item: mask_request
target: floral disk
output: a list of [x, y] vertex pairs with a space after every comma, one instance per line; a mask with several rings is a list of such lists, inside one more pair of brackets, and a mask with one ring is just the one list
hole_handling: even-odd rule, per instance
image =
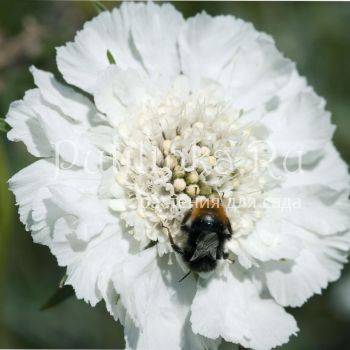
[[[10, 140], [23, 142], [31, 154], [40, 159], [11, 178], [9, 184], [16, 197], [21, 221], [32, 234], [34, 241], [48, 246], [60, 265], [68, 268], [66, 284], [73, 285], [77, 297], [93, 305], [104, 299], [108, 311], [124, 325], [127, 349], [216, 349], [225, 341], [256, 350], [267, 350], [287, 342], [299, 330], [294, 319], [283, 307], [299, 307], [333, 281], [338, 279], [350, 246], [349, 176], [347, 168], [332, 143], [333, 127], [324, 102], [297, 72], [295, 65], [278, 51], [271, 37], [255, 30], [252, 25], [232, 16], [211, 17], [203, 12], [187, 20], [171, 5], [123, 3], [118, 9], [100, 14], [77, 33], [75, 40], [57, 49], [57, 65], [65, 81], [76, 88], [58, 82], [51, 73], [31, 68], [36, 88], [26, 92], [24, 99], [11, 104], [6, 120], [12, 128], [7, 135]], [[168, 229], [180, 246], [186, 238], [180, 223], [193, 202], [200, 198], [221, 198], [234, 232], [226, 247], [229, 259], [221, 261], [213, 272], [204, 276], [192, 274], [180, 283], [179, 279], [187, 272], [186, 265], [172, 249], [167, 233]]]

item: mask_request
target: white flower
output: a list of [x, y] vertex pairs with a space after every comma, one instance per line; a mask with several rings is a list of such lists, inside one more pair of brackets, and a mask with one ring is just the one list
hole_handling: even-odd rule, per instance
[[[10, 140], [24, 142], [29, 152], [40, 159], [10, 179], [10, 187], [16, 196], [21, 220], [32, 233], [35, 242], [47, 245], [57, 258], [59, 265], [67, 267], [67, 283], [73, 286], [78, 297], [93, 305], [103, 299], [110, 313], [124, 325], [127, 349], [217, 349], [223, 340], [258, 350], [267, 350], [284, 343], [298, 330], [295, 320], [283, 308], [288, 306], [297, 307], [338, 278], [350, 246], [349, 176], [346, 166], [339, 156], [331, 141], [334, 129], [324, 103], [297, 73], [295, 65], [278, 52], [271, 37], [255, 30], [252, 25], [231, 16], [211, 17], [203, 13], [187, 20], [170, 5], [123, 3], [119, 9], [102, 13], [84, 26], [73, 42], [57, 49], [57, 64], [66, 82], [84, 90], [84, 94], [58, 82], [50, 73], [31, 68], [37, 88], [27, 92], [23, 100], [13, 102], [6, 119], [13, 129], [7, 134]], [[234, 232], [226, 247], [230, 260], [222, 260], [211, 274], [205, 276], [192, 274], [179, 284], [179, 280], [187, 271], [187, 266], [172, 249], [167, 234], [168, 229], [178, 244], [183, 244], [186, 236], [179, 226], [193, 199], [221, 197]], [[110, 63], [111, 54], [117, 64]]]

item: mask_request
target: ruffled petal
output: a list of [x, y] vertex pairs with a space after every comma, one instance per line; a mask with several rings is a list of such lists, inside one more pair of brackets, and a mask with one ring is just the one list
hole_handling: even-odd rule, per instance
[[253, 334], [252, 338], [243, 342], [242, 345], [247, 348], [258, 350], [268, 350], [278, 346], [282, 345], [288, 341], [290, 336], [295, 335], [299, 330], [293, 317], [286, 312], [283, 308], [272, 300], [261, 299], [255, 300], [250, 303], [247, 311], [252, 333]]
[[117, 219], [109, 209], [109, 200], [104, 200], [99, 198], [93, 194], [88, 194], [78, 191], [70, 186], [61, 185], [48, 186], [49, 190], [52, 194], [52, 200], [58, 207], [70, 217], [74, 217], [74, 226], [71, 228], [77, 239], [85, 242], [89, 241], [104, 230], [107, 225], [115, 223]]
[[31, 153], [38, 157], [47, 157], [55, 155], [62, 158], [65, 161], [78, 166], [90, 166], [92, 171], [95, 170], [100, 160], [100, 155], [96, 147], [91, 143], [86, 134], [90, 127], [96, 123], [101, 123], [101, 121], [97, 116], [97, 111], [91, 102], [85, 97], [75, 92], [70, 88], [64, 86], [56, 81], [52, 74], [32, 68], [34, 79], [39, 89], [31, 90], [27, 93], [22, 101], [16, 101], [11, 106], [6, 120], [12, 127], [8, 134], [9, 140], [23, 141]]
[[98, 166], [101, 159], [101, 156], [96, 147], [91, 143], [86, 134], [86, 129], [80, 124], [73, 123], [63, 116], [54, 108], [42, 104], [35, 106], [35, 111], [38, 119], [54, 153], [60, 156], [66, 162], [79, 166], [86, 166], [90, 167], [91, 171], [95, 171]]
[[[266, 216], [270, 216], [274, 220], [281, 223], [278, 235], [288, 234], [298, 239], [301, 245], [299, 254], [296, 258], [270, 261], [263, 264], [263, 274], [270, 292], [277, 302], [284, 306], [300, 306], [315, 293], [320, 294], [323, 288], [327, 287], [328, 283], [334, 281], [339, 278], [341, 270], [346, 260], [350, 245], [350, 207], [347, 192], [339, 192], [327, 186], [316, 186], [292, 187], [276, 191], [275, 207], [267, 209]], [[297, 207], [292, 204], [295, 199], [301, 201]]]
[[292, 187], [276, 190], [270, 193], [267, 202], [272, 207], [278, 211], [278, 216], [281, 218], [298, 226], [320, 235], [327, 235], [345, 231], [350, 228], [350, 207], [348, 199], [349, 191], [337, 191], [326, 186], [318, 185], [309, 185], [311, 186]]
[[104, 12], [85, 24], [83, 29], [77, 33], [75, 40], [57, 49], [57, 65], [64, 78], [67, 82], [76, 86], [90, 93], [94, 93], [95, 84], [97, 80], [110, 64], [107, 55], [108, 50], [112, 55], [121, 69], [132, 68], [140, 72], [144, 72], [144, 68], [137, 52], [135, 52], [133, 40], [130, 31], [130, 16], [133, 16], [133, 12], [134, 7], [141, 7], [146, 5], [140, 4], [132, 4], [124, 3], [119, 9], [115, 9], [111, 12]]
[[289, 337], [298, 331], [295, 320], [283, 310], [283, 308], [270, 299], [262, 299], [257, 288], [250, 278], [242, 271], [238, 265], [231, 266], [225, 265], [220, 273], [205, 280], [200, 279], [198, 283], [197, 292], [191, 307], [191, 320], [193, 331], [202, 335], [212, 338], [222, 337], [226, 340], [256, 350], [267, 350], [280, 345], [288, 341]]
[[303, 90], [282, 102], [279, 108], [267, 114], [263, 122], [269, 129], [271, 133], [269, 141], [273, 150], [277, 156], [286, 157], [290, 157], [305, 156], [309, 153], [315, 152], [324, 148], [330, 141], [334, 132], [335, 128], [331, 123], [331, 117], [330, 113], [325, 111], [325, 101], [316, 95], [310, 87]]
[[193, 89], [197, 89], [201, 80], [205, 78], [218, 80], [225, 88], [228, 98], [235, 106], [248, 110], [271, 100], [289, 80], [294, 68], [293, 64], [278, 52], [272, 39], [266, 35], [256, 31], [252, 25], [230, 16], [224, 16], [212, 17], [204, 13], [202, 13], [188, 20], [179, 38], [179, 47], [183, 72], [190, 77]]
[[87, 126], [93, 123], [97, 113], [96, 109], [92, 102], [86, 97], [76, 92], [70, 87], [64, 85], [58, 82], [51, 73], [40, 70], [32, 66], [30, 70], [33, 76], [35, 84], [39, 89], [44, 101], [58, 108], [61, 113], [77, 122]]
[[46, 160], [40, 160], [34, 163], [17, 173], [9, 181], [10, 190], [15, 194], [16, 202], [19, 207], [20, 218], [26, 229], [31, 231], [35, 242], [48, 245], [52, 238], [54, 225], [57, 219], [63, 215], [63, 211], [52, 200], [53, 195], [49, 190], [50, 185], [61, 186], [69, 183], [70, 186], [87, 194], [96, 194], [98, 190], [100, 174], [92, 173], [83, 169], [73, 168], [63, 170], [51, 159]]
[[101, 231], [99, 235], [87, 243], [78, 239], [68, 217], [63, 217], [56, 222], [55, 229], [54, 238], [50, 246], [51, 252], [57, 257], [58, 265], [67, 267], [66, 273], [67, 277], [65, 284], [72, 285], [75, 291], [77, 298], [82, 299], [93, 306], [104, 297], [108, 309], [117, 320], [117, 315], [116, 306], [119, 299], [112, 283], [112, 277], [118, 267], [130, 254], [130, 244], [128, 240], [122, 236], [120, 227], [118, 223], [108, 226]]
[[321, 293], [322, 289], [327, 287], [328, 283], [336, 280], [340, 277], [340, 272], [344, 264], [347, 260], [347, 256], [350, 245], [350, 232], [348, 231], [326, 236], [320, 236], [292, 224], [286, 222], [283, 227], [301, 240], [302, 244], [299, 256], [294, 260], [287, 260], [264, 263], [263, 267], [266, 280], [267, 286], [271, 294], [278, 303], [284, 306], [298, 307], [305, 303], [312, 295]]
[[350, 178], [347, 165], [341, 158], [334, 145], [330, 141], [324, 148], [322, 154], [313, 161], [307, 164], [301, 164], [301, 168], [300, 170], [296, 167], [286, 169], [290, 171], [283, 171], [281, 168], [281, 175], [284, 177], [283, 188], [296, 186], [298, 187], [303, 186], [318, 185], [327, 186], [339, 191], [349, 188]]
[[117, 300], [116, 293], [112, 284], [112, 276], [114, 269], [132, 250], [132, 246], [127, 239], [122, 238], [121, 229], [117, 218], [109, 212], [108, 201], [96, 199], [101, 179], [101, 175], [77, 168], [61, 170], [53, 160], [39, 160], [18, 173], [9, 181], [10, 189], [14, 192], [19, 209], [21, 220], [31, 232], [35, 242], [48, 245], [61, 266], [67, 266], [67, 284], [71, 284], [74, 288], [77, 296], [94, 305], [104, 297], [108, 310], [116, 317], [115, 305]]
[[234, 17], [230, 16], [223, 16], [213, 17], [203, 12], [187, 20], [181, 31], [179, 38], [179, 49], [183, 73], [189, 77], [193, 88], [198, 88], [202, 79], [204, 78], [216, 80], [225, 66], [230, 62], [243, 44], [247, 41], [254, 40], [258, 34], [254, 29], [252, 25]]
[[115, 278], [115, 287], [119, 291], [122, 302], [130, 316], [125, 325], [126, 339], [130, 349], [183, 349], [185, 345], [191, 344], [191, 349], [216, 349], [216, 342], [207, 340], [194, 341], [195, 335], [191, 332], [188, 320], [190, 305], [195, 292], [195, 281], [191, 275], [179, 284], [178, 280], [185, 274], [173, 260], [169, 265], [167, 257], [161, 258], [157, 257], [157, 248], [153, 247], [145, 250], [125, 262]]
[[143, 99], [151, 92], [152, 86], [147, 77], [139, 75], [136, 71], [131, 69], [123, 70], [115, 66], [111, 66], [106, 71], [97, 82], [94, 97], [97, 108], [102, 112], [106, 114], [111, 125], [115, 126], [126, 120], [128, 116], [127, 112], [130, 112], [142, 103]]
[[43, 129], [41, 123], [33, 109], [34, 105], [42, 102], [40, 93], [38, 89], [34, 89], [26, 92], [23, 100], [16, 101], [11, 104], [5, 121], [13, 128], [8, 132], [7, 136], [9, 140], [17, 142], [21, 141], [26, 145], [28, 152], [37, 157], [48, 157], [53, 154], [48, 138]]
[[176, 10], [171, 4], [164, 4], [159, 6], [149, 1], [145, 6], [138, 6], [133, 13], [132, 19], [131, 30], [136, 49], [148, 73], [151, 77], [170, 82], [180, 73], [180, 66], [177, 48], [177, 39], [180, 29], [184, 23], [184, 20], [181, 13]]
[[178, 33], [183, 23], [182, 15], [174, 9], [173, 5], [165, 4], [160, 6], [152, 3], [142, 4], [123, 3], [120, 9], [115, 9], [111, 12], [104, 12], [86, 24], [83, 29], [76, 36], [74, 42], [69, 43], [57, 49], [57, 64], [66, 81], [90, 93], [94, 93], [96, 83], [110, 64], [107, 55], [108, 50], [112, 55], [118, 67], [122, 69], [131, 68], [142, 74], [147, 72], [151, 77], [168, 81], [180, 72], [177, 48], [177, 39]]
[[[300, 240], [287, 232], [281, 232], [281, 223], [266, 216], [258, 222], [253, 232], [246, 236], [244, 236], [238, 239], [240, 248], [244, 250], [245, 254], [249, 254], [254, 259], [263, 261], [286, 259], [292, 259], [298, 256], [300, 251]], [[240, 255], [239, 249], [237, 252], [238, 258]]]

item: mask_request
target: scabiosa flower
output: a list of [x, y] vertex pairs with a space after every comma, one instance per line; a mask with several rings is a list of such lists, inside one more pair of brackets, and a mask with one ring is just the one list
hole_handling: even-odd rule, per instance
[[[125, 326], [126, 347], [130, 349], [217, 349], [223, 340], [258, 350], [268, 350], [286, 342], [298, 330], [295, 320], [283, 308], [288, 306], [298, 307], [338, 278], [350, 247], [349, 220], [349, 179], [347, 169], [331, 141], [334, 129], [323, 101], [297, 72], [294, 64], [279, 53], [272, 38], [255, 30], [252, 25], [231, 16], [212, 17], [203, 13], [187, 20], [170, 5], [123, 3], [119, 9], [102, 13], [84, 26], [73, 41], [57, 49], [57, 65], [66, 82], [78, 89], [60, 83], [49, 73], [31, 67], [37, 88], [27, 92], [22, 100], [12, 103], [6, 120], [13, 129], [7, 134], [10, 140], [24, 142], [29, 152], [40, 159], [10, 179], [10, 187], [16, 197], [21, 220], [32, 233], [34, 241], [48, 246], [60, 265], [68, 267], [66, 284], [72, 285], [77, 296], [93, 305], [103, 299], [110, 313]], [[215, 270], [205, 274], [192, 274], [178, 282], [189, 269], [169, 243], [169, 231], [179, 246], [184, 245], [187, 233], [181, 229], [181, 223], [192, 202], [219, 197], [234, 232], [224, 247], [229, 259], [220, 259]]]

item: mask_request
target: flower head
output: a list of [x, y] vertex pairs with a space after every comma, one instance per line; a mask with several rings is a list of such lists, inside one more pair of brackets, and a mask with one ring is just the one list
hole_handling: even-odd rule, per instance
[[[34, 241], [48, 246], [60, 265], [67, 267], [67, 283], [73, 286], [77, 296], [94, 305], [103, 298], [110, 313], [124, 325], [127, 349], [217, 349], [223, 340], [258, 350], [268, 350], [284, 343], [298, 330], [295, 320], [283, 308], [288, 306], [297, 307], [338, 278], [350, 247], [349, 196], [349, 175], [331, 141], [334, 129], [324, 103], [299, 75], [293, 63], [281, 55], [268, 35], [258, 32], [250, 24], [230, 16], [211, 17], [203, 13], [187, 20], [170, 5], [125, 3], [111, 12], [104, 12], [85, 25], [73, 42], [57, 49], [57, 64], [66, 82], [82, 90], [84, 94], [56, 80], [51, 73], [31, 68], [37, 88], [27, 92], [23, 99], [12, 104], [6, 119], [13, 129], [7, 134], [10, 140], [24, 142], [29, 152], [40, 159], [10, 179], [10, 188], [15, 193], [21, 220], [32, 233]], [[234, 232], [224, 246], [226, 259], [220, 259], [215, 269], [208, 274], [193, 274], [179, 282], [189, 268], [174, 250], [169, 237], [170, 232], [176, 245], [183, 248], [188, 237], [181, 224], [194, 203], [204, 199], [219, 199]]]

